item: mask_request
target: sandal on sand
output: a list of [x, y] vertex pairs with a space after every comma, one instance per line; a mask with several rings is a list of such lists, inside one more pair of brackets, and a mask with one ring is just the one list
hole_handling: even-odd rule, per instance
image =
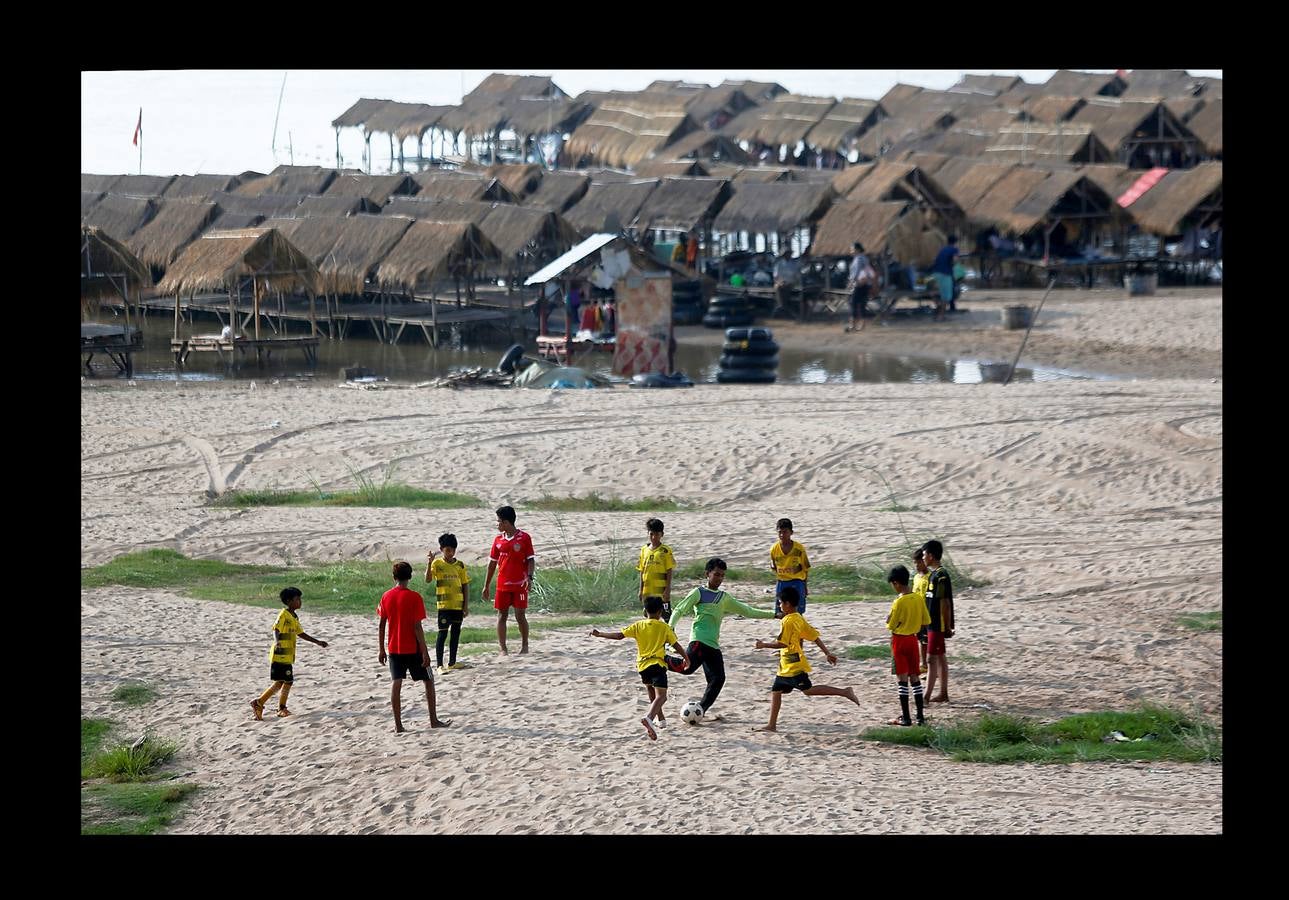
[[283, 718], [291, 716], [292, 714], [287, 707], [279, 707], [277, 712], [277, 716]]
[[651, 740], [657, 740], [657, 733], [647, 717], [642, 717], [640, 721]]
[[909, 727], [912, 725], [912, 721], [901, 717], [897, 717], [888, 721], [888, 724], [894, 726]]
[[262, 715], [264, 708], [263, 703], [258, 698], [250, 701], [250, 704], [253, 710], [254, 719], [262, 722]]

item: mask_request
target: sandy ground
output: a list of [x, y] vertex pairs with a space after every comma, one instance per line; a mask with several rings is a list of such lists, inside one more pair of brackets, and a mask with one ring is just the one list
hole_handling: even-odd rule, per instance
[[[815, 563], [841, 562], [915, 538], [940, 537], [958, 564], [991, 583], [958, 596], [958, 635], [949, 643], [952, 705], [932, 710], [941, 722], [974, 715], [984, 708], [1045, 718], [1148, 701], [1222, 715], [1221, 635], [1182, 629], [1178, 615], [1221, 609], [1222, 489], [1221, 299], [1210, 292], [1141, 300], [1088, 292], [1049, 298], [1025, 360], [1102, 371], [1134, 362], [1141, 377], [1119, 381], [994, 384], [704, 386], [680, 392], [367, 389], [333, 386], [85, 382], [82, 392], [82, 565], [146, 547], [173, 547], [191, 556], [264, 563], [422, 556], [433, 535], [453, 529], [468, 563], [482, 560], [494, 531], [490, 511], [223, 509], [204, 504], [213, 466], [230, 489], [348, 485], [352, 468], [373, 473], [396, 461], [398, 481], [477, 494], [493, 505], [567, 493], [675, 497], [693, 508], [662, 516], [680, 563], [718, 553], [732, 563], [763, 563], [778, 516], [791, 516]], [[473, 656], [474, 668], [440, 677], [439, 711], [454, 727], [430, 732], [423, 701], [408, 683], [403, 696], [408, 735], [393, 735], [386, 673], [376, 660], [376, 618], [301, 612], [306, 631], [331, 641], [328, 650], [301, 643], [290, 720], [251, 721], [247, 701], [266, 685], [270, 610], [191, 600], [171, 591], [112, 588], [82, 591], [82, 715], [111, 717], [135, 734], [148, 727], [181, 743], [175, 770], [205, 786], [172, 830], [207, 833], [638, 833], [679, 803], [691, 811], [690, 833], [1220, 833], [1222, 767], [1172, 764], [982, 765], [952, 763], [933, 752], [868, 743], [856, 736], [898, 711], [893, 679], [882, 662], [843, 660], [833, 669], [810, 647], [816, 683], [854, 685], [862, 702], [788, 696], [777, 735], [751, 733], [766, 718], [774, 653], [751, 649], [774, 623], [728, 619], [722, 634], [729, 679], [716, 708], [726, 718], [693, 729], [678, 722], [679, 705], [702, 692], [702, 679], [672, 676], [671, 725], [651, 744], [637, 722], [645, 707], [630, 642], [596, 641], [580, 629], [543, 633], [528, 657]], [[998, 299], [965, 298], [970, 314], [939, 330], [911, 320], [849, 336], [833, 325], [775, 328], [780, 342], [874, 342], [865, 349], [981, 347], [1001, 357], [1020, 337], [998, 328]], [[560, 514], [520, 513], [543, 566], [633, 553], [643, 538], [643, 513]], [[833, 649], [884, 641], [885, 603], [812, 605], [807, 614]], [[111, 701], [110, 692], [125, 679], [156, 685], [163, 698], [136, 711]], [[745, 600], [768, 603], [760, 588], [732, 585]]]

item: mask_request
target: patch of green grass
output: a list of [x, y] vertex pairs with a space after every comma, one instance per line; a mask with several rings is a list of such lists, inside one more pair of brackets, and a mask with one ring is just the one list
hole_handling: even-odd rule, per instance
[[[913, 727], [879, 727], [866, 730], [862, 736], [866, 739], [899, 744], [930, 747], [958, 761], [1003, 763], [1012, 762], [1058, 763], [1125, 760], [1201, 762], [1220, 762], [1222, 758], [1220, 734], [1215, 727], [1197, 717], [1160, 707], [1144, 705], [1134, 711], [1089, 713], [1069, 716], [1045, 725], [1023, 717], [986, 713], [975, 719], [941, 726]], [[1120, 732], [1128, 741], [1103, 740], [1113, 732]]]
[[81, 764], [83, 770], [89, 760], [98, 753], [112, 727], [110, 720], [81, 718]]
[[377, 485], [368, 490], [348, 491], [320, 494], [315, 491], [282, 491], [262, 490], [230, 491], [211, 503], [215, 506], [243, 508], [261, 506], [331, 507], [367, 507], [433, 509], [451, 509], [479, 507], [483, 501], [471, 495], [449, 492], [430, 491], [404, 484]]
[[151, 588], [161, 588], [183, 586], [204, 580], [277, 571], [274, 567], [232, 564], [216, 560], [191, 559], [174, 550], [159, 548], [121, 556], [103, 565], [81, 570], [82, 587], [88, 588], [115, 585]]
[[137, 683], [128, 683], [118, 686], [113, 692], [110, 699], [132, 706], [140, 706], [153, 701], [157, 696], [156, 691], [148, 685]]
[[[764, 567], [747, 567], [735, 566], [727, 567], [725, 581], [730, 582], [749, 583], [766, 585], [773, 584], [775, 580], [774, 574], [769, 569], [768, 556]], [[707, 559], [696, 559], [676, 568], [673, 575], [675, 584], [683, 582], [692, 582], [706, 584], [706, 575], [705, 568]]]
[[878, 645], [859, 645], [848, 647], [845, 652], [846, 658], [860, 660], [879, 659], [888, 660], [892, 658], [892, 652], [889, 644], [880, 644]]
[[168, 761], [178, 749], [175, 743], [148, 735], [138, 746], [121, 745], [110, 750], [94, 753], [82, 767], [82, 778], [104, 778], [114, 782], [134, 782], [148, 780], [152, 770]]
[[1210, 612], [1187, 613], [1177, 620], [1182, 627], [1192, 630], [1206, 632], [1222, 632], [1222, 611]]
[[125, 783], [86, 786], [82, 791], [81, 834], [152, 834], [167, 826], [173, 818], [182, 800], [198, 788], [192, 784]]
[[584, 497], [555, 497], [548, 495], [526, 501], [521, 506], [527, 509], [561, 512], [667, 512], [685, 509], [684, 505], [672, 499], [659, 497], [630, 500], [612, 497], [603, 497], [597, 492], [593, 492]]

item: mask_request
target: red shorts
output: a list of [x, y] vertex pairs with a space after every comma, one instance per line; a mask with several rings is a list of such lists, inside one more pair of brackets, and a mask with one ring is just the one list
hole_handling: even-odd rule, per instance
[[495, 595], [494, 604], [494, 608], [498, 610], [505, 610], [513, 607], [517, 609], [526, 609], [528, 605], [528, 591], [507, 591], [497, 590]]
[[894, 663], [895, 674], [903, 676], [918, 676], [920, 667], [920, 649], [916, 634], [902, 635], [894, 633], [891, 637], [891, 646]]
[[942, 632], [927, 629], [927, 647], [926, 652], [928, 656], [937, 655], [945, 655], [946, 648]]

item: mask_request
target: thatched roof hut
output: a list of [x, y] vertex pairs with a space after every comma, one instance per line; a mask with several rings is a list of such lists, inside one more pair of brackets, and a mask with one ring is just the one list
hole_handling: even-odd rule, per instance
[[376, 268], [375, 280], [382, 288], [408, 292], [429, 287], [433, 279], [452, 274], [465, 274], [478, 262], [501, 259], [501, 251], [472, 224], [415, 221], [406, 231]]
[[[569, 98], [548, 76], [527, 76], [492, 73], [464, 97], [461, 104], [445, 113], [440, 127], [477, 134], [499, 131], [514, 120], [526, 125], [538, 124], [540, 130], [520, 133], [545, 133], [545, 116], [540, 116], [538, 106]], [[566, 106], [566, 113], [573, 109]], [[553, 118], [553, 109], [548, 113]]]
[[1128, 82], [1117, 74], [1092, 73], [1067, 70], [1057, 70], [1042, 87], [1042, 94], [1050, 95], [1092, 97], [1096, 96], [1113, 97], [1120, 96], [1128, 87]]
[[108, 235], [121, 242], [145, 225], [155, 215], [159, 202], [149, 198], [134, 197], [108, 193], [86, 211], [81, 219], [83, 224], [100, 228]]
[[1052, 125], [1024, 122], [1001, 128], [996, 137], [984, 150], [982, 157], [990, 161], [1042, 164], [1093, 164], [1111, 162], [1112, 154], [1098, 138], [1090, 126], [1071, 123], [1059, 123]]
[[[961, 222], [965, 213], [953, 200], [946, 189], [933, 177], [911, 163], [882, 160], [876, 163], [861, 167], [851, 167], [833, 179], [832, 184], [838, 194], [855, 201], [871, 203], [886, 201], [909, 202], [925, 210], [932, 210], [950, 227]], [[854, 170], [860, 170], [849, 179], [843, 177]]]
[[337, 170], [311, 166], [280, 166], [267, 176], [243, 181], [233, 189], [233, 193], [241, 196], [258, 197], [270, 194], [277, 194], [295, 196], [322, 195], [337, 175]]
[[636, 175], [643, 178], [690, 177], [705, 177], [709, 175], [708, 169], [697, 159], [675, 159], [673, 160], [653, 160], [644, 162], [636, 167]]
[[421, 187], [416, 196], [438, 199], [448, 199], [502, 202], [517, 202], [518, 198], [495, 177], [480, 174], [434, 170], [415, 173], [410, 177]]
[[456, 107], [438, 106], [420, 103], [406, 103], [394, 101], [386, 101], [382, 106], [368, 110], [362, 126], [366, 134], [389, 134], [400, 140], [410, 137], [419, 137], [433, 127], [440, 126], [444, 117]]
[[937, 181], [959, 207], [968, 213], [976, 206], [982, 197], [1016, 167], [1010, 164], [1002, 165], [983, 162], [967, 159], [952, 159], [937, 171], [935, 176]]
[[684, 100], [669, 94], [646, 92], [588, 92], [581, 94], [579, 99], [594, 106], [594, 112], [571, 134], [560, 155], [574, 165], [593, 163], [629, 168], [656, 155], [673, 142], [698, 129], [699, 125], [685, 112]]
[[718, 230], [727, 233], [741, 231], [766, 234], [786, 232], [812, 224], [821, 218], [836, 195], [830, 184], [737, 182], [734, 187], [733, 195], [717, 216], [713, 226]]
[[334, 179], [328, 187], [324, 195], [328, 197], [342, 197], [365, 198], [378, 207], [384, 206], [393, 195], [413, 195], [419, 190], [419, 186], [409, 175], [403, 174], [377, 175], [353, 174], [343, 174]]
[[487, 168], [486, 173], [497, 180], [516, 198], [514, 202], [522, 202], [539, 188], [544, 174], [543, 168], [535, 164], [495, 164]]
[[582, 173], [562, 171], [549, 171], [544, 174], [537, 190], [525, 199], [525, 204], [533, 207], [546, 209], [563, 214], [584, 196], [591, 181], [591, 176]]
[[291, 214], [298, 217], [317, 216], [343, 217], [351, 215], [379, 213], [382, 206], [365, 197], [338, 195], [329, 195], [304, 197]]
[[923, 87], [896, 82], [878, 101], [884, 110], [891, 116], [899, 116], [904, 108], [909, 106], [912, 99], [923, 91]]
[[1051, 175], [1049, 171], [1014, 165], [1010, 171], [988, 188], [972, 206], [964, 207], [970, 220], [974, 222], [1006, 228], [1016, 228], [1011, 219], [1011, 212]]
[[[1071, 125], [1088, 125], [1117, 161], [1140, 167], [1156, 165], [1183, 164], [1188, 157], [1199, 155], [1202, 151], [1199, 141], [1164, 103], [1157, 101], [1133, 101], [1093, 99], [1070, 120]], [[1176, 154], [1180, 159], [1171, 159]]]
[[97, 227], [82, 224], [81, 276], [81, 301], [96, 300], [105, 297], [128, 296], [128, 287], [132, 286], [136, 289], [153, 284], [149, 268], [125, 246]]
[[1201, 163], [1192, 169], [1170, 171], [1153, 187], [1128, 207], [1129, 213], [1144, 231], [1163, 236], [1180, 235], [1189, 224], [1201, 224], [1222, 211], [1222, 162]]
[[848, 256], [853, 253], [852, 244], [860, 240], [869, 256], [876, 258], [888, 251], [902, 263], [926, 267], [932, 261], [945, 236], [937, 229], [929, 240], [925, 235], [930, 227], [921, 211], [903, 202], [865, 202], [843, 199], [834, 203], [820, 221], [809, 250], [812, 257]]
[[638, 211], [636, 219], [637, 228], [688, 231], [713, 218], [732, 195], [728, 180], [715, 178], [669, 177], [663, 179]]
[[686, 104], [686, 112], [705, 129], [719, 129], [731, 119], [744, 110], [757, 105], [758, 101], [750, 97], [740, 88], [728, 84], [712, 88], [704, 88], [694, 93]]
[[[723, 134], [701, 130], [696, 130], [678, 140], [666, 148], [665, 153], [673, 160], [680, 160], [692, 157], [696, 160], [717, 160], [728, 163], [746, 164], [751, 161], [751, 156], [729, 137]], [[650, 165], [649, 161], [636, 166], [637, 173], [645, 174], [643, 167]]]
[[933, 152], [922, 152], [912, 151], [901, 154], [899, 161], [907, 162], [916, 166], [924, 173], [934, 176], [954, 157], [948, 154]]
[[1127, 218], [1113, 197], [1080, 172], [1068, 170], [1054, 171], [1045, 179], [1038, 183], [996, 224], [1022, 234], [1043, 222], [1054, 222], [1058, 220], [1076, 220], [1085, 224], [1098, 222], [1107, 224]]
[[1079, 167], [1078, 172], [1086, 177], [1112, 198], [1119, 198], [1140, 179], [1144, 173], [1139, 169], [1132, 169], [1120, 164], [1098, 164]]
[[206, 198], [218, 204], [226, 215], [271, 217], [280, 216], [295, 216], [304, 197], [299, 195], [285, 194], [266, 194], [258, 196], [248, 196], [235, 193], [215, 192]]
[[416, 196], [394, 198], [382, 211], [382, 215], [394, 215], [430, 221], [449, 222], [468, 222], [479, 226], [497, 204], [482, 201]]
[[1206, 102], [1204, 106], [1186, 122], [1187, 127], [1201, 143], [1207, 155], [1220, 159], [1222, 155], [1222, 101], [1220, 97]]
[[217, 220], [221, 211], [216, 204], [209, 202], [182, 200], [160, 200], [153, 218], [126, 239], [125, 243], [145, 264], [162, 268], [167, 267], [189, 243], [195, 240]]
[[1070, 97], [1055, 95], [1043, 95], [1031, 99], [1023, 106], [1024, 114], [1028, 119], [1042, 123], [1054, 123], [1068, 121], [1087, 105], [1087, 99], [1080, 97]]
[[736, 184], [753, 183], [792, 182], [797, 180], [794, 176], [794, 172], [799, 171], [796, 167], [780, 166], [755, 166], [714, 164], [709, 166], [709, 176], [723, 178]]
[[841, 151], [847, 149], [851, 141], [885, 115], [885, 111], [875, 100], [844, 98], [833, 106], [805, 136], [804, 141], [807, 146], [822, 149]]
[[81, 214], [83, 219], [92, 207], [98, 203], [105, 194], [100, 191], [86, 191], [82, 190], [80, 195], [81, 197]]
[[190, 244], [170, 267], [158, 287], [159, 293], [181, 295], [236, 287], [245, 278], [253, 278], [269, 290], [291, 291], [299, 289], [316, 294], [318, 277], [316, 266], [278, 231], [269, 227], [231, 231], [213, 230]]
[[275, 229], [316, 266], [323, 260], [334, 245], [344, 226], [345, 219], [340, 217], [317, 216], [305, 218], [267, 218], [260, 227]]
[[1162, 100], [1162, 99], [1197, 96], [1203, 92], [1205, 86], [1202, 80], [1184, 70], [1158, 69], [1134, 69], [1126, 75], [1127, 87], [1121, 95], [1125, 98]]
[[114, 181], [110, 189], [111, 193], [141, 197], [160, 198], [177, 176], [129, 175], [123, 175]]
[[914, 140], [946, 129], [957, 120], [952, 113], [931, 106], [919, 107], [906, 106], [903, 110], [887, 118], [882, 118], [860, 135], [853, 145], [861, 159], [874, 159], [884, 155], [902, 143]]
[[583, 122], [593, 111], [591, 107], [580, 100], [564, 97], [558, 98], [520, 97], [507, 100], [502, 113], [507, 127], [520, 136], [570, 132]]
[[1018, 75], [988, 75], [966, 74], [955, 84], [948, 89], [952, 92], [977, 93], [995, 97], [1008, 91], [1023, 81]]
[[341, 220], [331, 247], [318, 263], [320, 275], [320, 289], [326, 293], [360, 295], [368, 288], [367, 280], [412, 224], [412, 220], [403, 217], [360, 215]]
[[335, 128], [359, 127], [364, 125], [370, 116], [392, 101], [384, 99], [361, 98], [357, 102], [338, 117], [330, 124]]
[[495, 204], [479, 226], [482, 233], [494, 243], [502, 256], [508, 258], [526, 254], [540, 261], [555, 258], [582, 239], [577, 230], [563, 217], [551, 211], [535, 207], [517, 206], [510, 204]]
[[787, 93], [787, 89], [782, 85], [775, 82], [763, 82], [744, 80], [734, 80], [726, 79], [717, 87], [726, 87], [737, 88], [749, 98], [758, 103], [771, 100], [782, 94]]
[[197, 174], [199, 175], [177, 175], [163, 193], [163, 199], [203, 199], [212, 193], [230, 191], [241, 183], [236, 175]]
[[121, 179], [122, 175], [108, 175], [81, 173], [81, 191], [86, 192], [95, 192], [102, 194], [110, 191], [114, 183]]
[[591, 183], [582, 199], [565, 213], [566, 220], [583, 234], [590, 234], [604, 230], [609, 217], [614, 217], [622, 228], [629, 228], [633, 224], [640, 209], [660, 183], [658, 179], [642, 179], [633, 181], [605, 183], [596, 181]]
[[805, 139], [809, 133], [837, 104], [836, 98], [789, 94], [782, 94], [770, 101], [742, 112], [723, 127], [720, 132], [736, 140], [772, 146], [794, 146]]

